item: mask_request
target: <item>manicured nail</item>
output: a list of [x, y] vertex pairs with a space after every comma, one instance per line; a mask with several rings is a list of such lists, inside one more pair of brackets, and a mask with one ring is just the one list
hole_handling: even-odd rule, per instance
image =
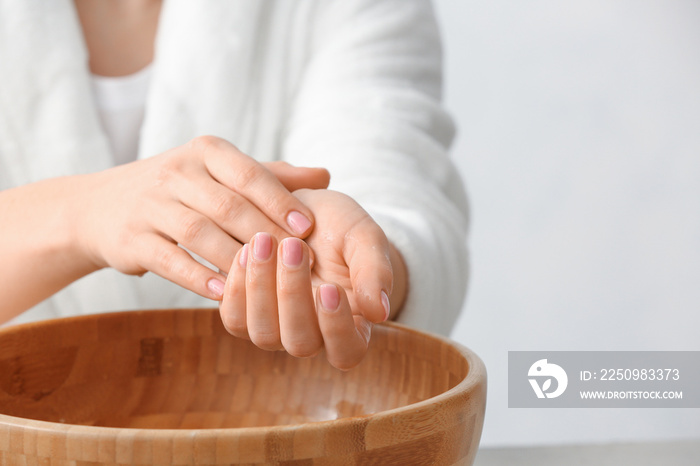
[[269, 259], [271, 255], [272, 249], [272, 241], [271, 236], [267, 233], [259, 233], [255, 235], [253, 243], [253, 252], [255, 259], [263, 261]]
[[324, 284], [319, 287], [319, 291], [322, 305], [327, 312], [334, 312], [338, 310], [339, 304], [340, 299], [338, 291], [335, 285]]
[[295, 234], [302, 234], [306, 232], [310, 228], [312, 223], [306, 216], [297, 211], [291, 211], [288, 215], [286, 220], [288, 224], [292, 230]]
[[385, 291], [381, 290], [381, 301], [383, 308], [384, 306], [385, 314], [385, 321], [389, 319], [390, 313], [390, 302], [388, 297]]
[[244, 244], [239, 255], [239, 265], [244, 268], [247, 266], [248, 256], [248, 244]]
[[301, 264], [303, 256], [302, 241], [296, 238], [286, 238], [282, 243], [282, 261], [285, 266], [290, 267], [297, 267]]
[[223, 296], [225, 285], [223, 282], [216, 278], [212, 278], [207, 282], [207, 286], [208, 290], [218, 297]]

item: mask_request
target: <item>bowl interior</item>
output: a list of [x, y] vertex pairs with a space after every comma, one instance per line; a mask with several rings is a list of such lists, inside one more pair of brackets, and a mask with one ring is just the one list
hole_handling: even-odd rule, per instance
[[313, 358], [299, 359], [282, 352], [266, 352], [245, 341], [229, 335], [222, 326], [217, 311], [207, 309], [130, 312], [97, 315], [35, 323], [0, 330], [0, 414], [53, 422], [111, 427], [195, 429], [284, 425], [370, 414], [422, 401], [449, 390], [465, 378], [469, 371], [469, 363], [461, 352], [446, 341], [392, 324], [375, 326], [368, 354], [359, 366], [347, 372], [338, 371], [328, 364], [323, 353]]

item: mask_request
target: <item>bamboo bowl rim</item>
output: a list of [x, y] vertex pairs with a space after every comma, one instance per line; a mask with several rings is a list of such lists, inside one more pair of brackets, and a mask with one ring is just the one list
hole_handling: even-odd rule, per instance
[[[242, 437], [280, 433], [289, 431], [344, 428], [356, 423], [387, 418], [391, 418], [395, 421], [421, 410], [429, 408], [450, 400], [467, 398], [486, 381], [486, 367], [478, 355], [467, 347], [449, 338], [394, 322], [388, 321], [374, 326], [382, 326], [432, 339], [455, 349], [468, 365], [467, 375], [451, 388], [427, 399], [394, 408], [371, 413], [334, 419], [278, 425], [243, 427], [193, 428], [162, 428], [116, 427], [85, 425], [30, 419], [0, 413], [0, 429], [5, 430], [14, 428], [49, 432], [71, 436], [97, 436], [101, 437], [124, 436], [128, 434], [138, 435], [141, 440], [168, 438], [172, 439], [200, 437], [218, 437], [235, 434]], [[54, 323], [66, 323], [124, 314], [137, 314], [157, 312], [166, 313], [182, 311], [210, 311], [218, 309], [164, 309], [121, 311], [57, 318], [9, 326], [0, 329], [0, 339], [7, 333], [22, 329], [28, 329]], [[484, 403], [482, 411], [486, 408]], [[443, 403], [446, 407], [449, 403]]]

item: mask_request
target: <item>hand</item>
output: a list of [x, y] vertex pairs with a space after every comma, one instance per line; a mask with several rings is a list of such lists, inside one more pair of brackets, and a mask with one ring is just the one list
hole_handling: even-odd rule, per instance
[[79, 201], [81, 205], [76, 217], [74, 236], [96, 267], [112, 267], [124, 273], [138, 275], [153, 272], [203, 296], [218, 300], [222, 296], [225, 278], [192, 258], [185, 248], [203, 258], [221, 270], [228, 270], [242, 244], [249, 242], [255, 232], [266, 231], [278, 239], [293, 236], [303, 238], [313, 229], [314, 219], [312, 211], [289, 191], [303, 187], [325, 188], [328, 183], [328, 172], [322, 169], [295, 168], [283, 163], [260, 164], [225, 141], [214, 137], [199, 137], [187, 144], [154, 157], [84, 177], [89, 194]]
[[[389, 243], [382, 230], [363, 209], [348, 196], [328, 190], [301, 190], [293, 193], [315, 213], [316, 225], [305, 243], [297, 238], [287, 238], [279, 242], [269, 233], [256, 233], [251, 243], [240, 250], [228, 275], [224, 298], [219, 306], [225, 327], [235, 336], [251, 339], [254, 344], [266, 350], [284, 349], [294, 356], [303, 357], [313, 356], [325, 347], [326, 356], [331, 364], [340, 369], [348, 369], [358, 364], [367, 350], [372, 323], [386, 320], [390, 315], [390, 299], [400, 306], [405, 294], [405, 267], [400, 256]], [[309, 266], [310, 247], [317, 258], [313, 270]], [[399, 293], [391, 293], [395, 287]]]

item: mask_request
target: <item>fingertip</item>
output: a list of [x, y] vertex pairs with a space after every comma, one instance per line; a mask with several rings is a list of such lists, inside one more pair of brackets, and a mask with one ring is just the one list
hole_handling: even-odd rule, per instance
[[316, 263], [315, 255], [314, 250], [307, 246], [309, 257], [309, 266], [311, 270], [313, 270]]
[[[273, 250], [276, 248], [275, 240], [273, 236], [266, 232], [260, 232], [255, 234], [251, 241], [252, 247], [252, 253], [253, 259], [257, 262], [265, 262], [271, 259]], [[243, 253], [247, 256], [247, 251]]]
[[325, 168], [321, 167], [313, 167], [317, 172], [317, 178], [319, 182], [317, 186], [318, 189], [325, 189], [329, 187], [331, 176], [330, 171]]
[[246, 244], [238, 250], [226, 279], [224, 294], [223, 300], [219, 303], [219, 310], [222, 321], [227, 331], [232, 335], [239, 338], [249, 339], [247, 328], [245, 302], [246, 298], [245, 287], [245, 280], [247, 263], [248, 245]]
[[390, 297], [392, 293], [394, 277], [392, 264], [389, 258], [389, 251], [383, 247], [366, 247], [365, 244], [376, 244], [370, 235], [361, 245], [354, 245], [354, 249], [350, 251], [349, 255], [346, 259], [350, 269], [352, 286], [355, 291], [355, 304], [363, 316], [374, 323], [385, 322], [389, 317], [391, 312]]
[[207, 281], [207, 288], [210, 293], [211, 297], [219, 302], [223, 298], [225, 287], [225, 283], [218, 278], [212, 278]]
[[340, 370], [348, 370], [358, 365], [362, 360], [367, 350], [370, 330], [372, 324], [362, 316], [353, 316], [347, 296], [342, 288], [335, 284], [324, 284], [319, 286], [317, 293], [319, 310], [319, 324], [322, 334], [327, 358], [330, 364]]
[[362, 293], [363, 292], [358, 293], [356, 304], [355, 302], [356, 309], [364, 318], [373, 323], [378, 323], [385, 322], [389, 318], [391, 310], [390, 300], [387, 293], [382, 289], [370, 292]]
[[383, 289], [380, 294], [380, 300], [384, 309], [385, 313], [384, 320], [382, 321], [386, 321], [389, 319], [391, 312], [391, 307], [389, 298], [387, 294]]
[[249, 247], [248, 243], [245, 243], [239, 251], [238, 256], [238, 263], [240, 267], [245, 268], [246, 268], [248, 260], [248, 253]]
[[219, 310], [221, 319], [225, 329], [230, 334], [235, 337], [250, 340], [248, 333], [244, 314], [242, 317], [234, 311], [220, 305]]
[[[300, 188], [317, 189], [325, 189], [329, 186], [331, 176], [329, 170], [323, 167], [302, 167], [289, 164], [285, 167], [291, 175], [295, 175], [298, 177], [296, 185]], [[290, 189], [293, 191], [297, 189]]]
[[303, 241], [294, 237], [289, 237], [284, 239], [280, 242], [278, 255], [281, 257], [281, 263], [288, 268], [296, 268], [302, 265], [304, 257], [304, 250]]
[[318, 291], [322, 308], [326, 313], [333, 314], [337, 312], [340, 306], [340, 295], [336, 285], [330, 284], [323, 284], [319, 286], [319, 291]]
[[309, 215], [302, 214], [301, 212], [294, 210], [287, 215], [286, 220], [287, 224], [291, 231], [291, 232], [300, 237], [303, 237], [310, 233], [313, 223], [312, 219], [309, 218]]

